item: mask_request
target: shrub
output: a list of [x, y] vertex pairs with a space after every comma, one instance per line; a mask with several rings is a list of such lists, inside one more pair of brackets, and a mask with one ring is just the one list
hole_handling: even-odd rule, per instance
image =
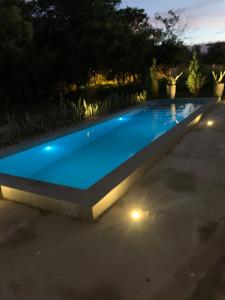
[[200, 90], [206, 82], [206, 76], [203, 75], [200, 69], [199, 61], [198, 60], [197, 55], [198, 54], [194, 53], [193, 58], [191, 62], [189, 67], [188, 78], [186, 82], [188, 88], [191, 93], [196, 96], [199, 94]]
[[153, 97], [158, 97], [159, 93], [159, 86], [158, 79], [157, 62], [155, 58], [153, 59], [153, 63], [151, 67], [150, 68], [150, 77], [151, 89]]

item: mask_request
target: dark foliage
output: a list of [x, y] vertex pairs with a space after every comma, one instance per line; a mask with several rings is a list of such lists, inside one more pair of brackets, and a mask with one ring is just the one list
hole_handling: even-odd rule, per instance
[[183, 56], [188, 53], [182, 42], [176, 28], [180, 21], [180, 15], [170, 10], [168, 17], [162, 18], [157, 14], [156, 19], [164, 25], [160, 28], [153, 27], [145, 11], [141, 9], [128, 7], [124, 9], [120, 9], [121, 0], [61, 0], [0, 0], [0, 72], [1, 102], [8, 102], [8, 98], [23, 99], [38, 99], [58, 94], [62, 86], [74, 85], [78, 88], [85, 86], [91, 76], [98, 73], [102, 73], [108, 78], [120, 78], [120, 83], [125, 80], [126, 75], [133, 75], [134, 80], [145, 82], [148, 69], [153, 57], [157, 57], [160, 64], [165, 62], [167, 58], [171, 56], [170, 65], [174, 65], [183, 60]]

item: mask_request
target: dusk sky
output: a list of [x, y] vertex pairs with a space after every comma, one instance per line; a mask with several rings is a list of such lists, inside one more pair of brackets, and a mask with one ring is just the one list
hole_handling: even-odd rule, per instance
[[135, 7], [144, 8], [151, 17], [157, 12], [162, 13], [171, 9], [185, 9], [185, 13], [190, 20], [192, 27], [188, 35], [189, 37], [186, 41], [186, 43], [197, 43], [222, 40], [225, 41], [225, 0], [190, 0], [186, 1], [182, 0], [173, 0], [169, 1], [163, 0], [122, 0], [123, 6], [130, 6]]

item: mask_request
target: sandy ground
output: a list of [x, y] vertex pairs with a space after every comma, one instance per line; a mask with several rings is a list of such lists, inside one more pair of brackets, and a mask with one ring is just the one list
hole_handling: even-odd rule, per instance
[[[37, 210], [8, 201], [0, 201], [0, 300], [11, 300], [120, 300], [171, 299], [206, 300], [225, 300], [225, 146], [225, 106], [222, 102], [206, 118], [182, 139], [180, 143], [147, 174], [115, 205], [94, 224], [88, 224], [62, 216]], [[130, 211], [134, 208], [140, 208], [150, 213], [139, 222], [133, 222], [130, 217]], [[212, 119], [215, 123], [210, 129], [206, 124], [208, 119]]]

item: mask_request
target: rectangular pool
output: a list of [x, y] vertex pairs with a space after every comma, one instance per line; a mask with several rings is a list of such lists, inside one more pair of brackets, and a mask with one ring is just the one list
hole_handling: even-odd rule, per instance
[[87, 189], [133, 156], [142, 149], [163, 134], [179, 123], [202, 105], [199, 103], [169, 103], [162, 105], [147, 105], [141, 108], [135, 109], [131, 112], [119, 115], [111, 119], [79, 131], [26, 150], [0, 159], [0, 173], [12, 175], [67, 186], [82, 189]]
[[[16, 201], [18, 190], [35, 194], [53, 199], [64, 200], [71, 202], [90, 204], [93, 214], [93, 205], [97, 203], [123, 182], [150, 157], [153, 146], [157, 145], [159, 153], [163, 153], [167, 146], [163, 145], [159, 147], [158, 144], [167, 138], [167, 133], [179, 126], [187, 119], [194, 119], [197, 112], [209, 102], [203, 99], [185, 100], [180, 99], [175, 101], [169, 100], [158, 100], [147, 103], [136, 108], [130, 109], [123, 113], [106, 118], [100, 121], [66, 134], [43, 141], [38, 144], [32, 145], [24, 149], [0, 156], [0, 187], [2, 184], [2, 191], [3, 197]], [[115, 202], [113, 198], [117, 198], [124, 193], [119, 190], [116, 195], [110, 197], [110, 203]], [[33, 204], [30, 199], [25, 202], [36, 207], [40, 204]], [[14, 188], [17, 192], [12, 194], [7, 187]], [[41, 203], [46, 201], [42, 199]]]

